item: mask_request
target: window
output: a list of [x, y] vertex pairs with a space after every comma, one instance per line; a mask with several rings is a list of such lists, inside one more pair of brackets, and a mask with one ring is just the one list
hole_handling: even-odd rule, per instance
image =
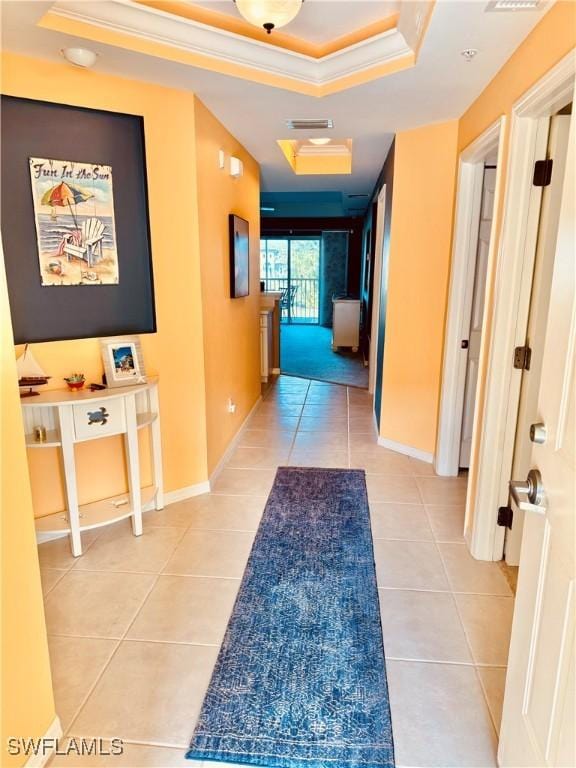
[[319, 323], [319, 283], [321, 239], [317, 237], [281, 237], [261, 239], [260, 279], [265, 282], [265, 290], [282, 292], [282, 321], [290, 323]]

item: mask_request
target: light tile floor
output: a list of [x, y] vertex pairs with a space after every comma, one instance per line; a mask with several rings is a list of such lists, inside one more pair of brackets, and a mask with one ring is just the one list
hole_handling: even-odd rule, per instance
[[431, 466], [377, 446], [369, 396], [366, 391], [281, 376], [260, 404], [211, 493], [146, 514], [143, 537], [133, 538], [128, 522], [85, 536], [86, 552], [79, 560], [71, 557], [67, 539], [41, 544], [40, 555], [56, 704], [66, 735], [124, 739], [126, 749], [121, 757], [55, 757], [52, 766], [191, 766], [184, 756], [277, 466], [294, 465], [365, 468], [367, 476], [396, 753], [397, 766], [484, 768], [494, 766], [514, 597], [506, 576], [497, 564], [477, 562], [470, 557], [462, 538], [466, 478], [442, 479], [435, 477]]

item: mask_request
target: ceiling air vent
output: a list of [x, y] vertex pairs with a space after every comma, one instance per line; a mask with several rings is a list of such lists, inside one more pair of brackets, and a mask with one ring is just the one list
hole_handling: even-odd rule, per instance
[[293, 130], [318, 130], [333, 129], [334, 124], [332, 119], [291, 119], [286, 121], [288, 127]]
[[530, 10], [536, 10], [541, 3], [541, 0], [491, 0], [486, 7], [487, 12], [525, 11]]
[[369, 197], [369, 195], [365, 193], [357, 193], [353, 194], [347, 194], [348, 199], [352, 199], [367, 198]]

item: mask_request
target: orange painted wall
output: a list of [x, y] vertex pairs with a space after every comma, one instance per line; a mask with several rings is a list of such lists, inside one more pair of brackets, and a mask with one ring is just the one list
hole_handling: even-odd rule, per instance
[[[559, 0], [532, 31], [459, 121], [459, 151], [470, 144], [502, 115], [507, 117], [501, 169], [502, 188], [499, 207], [494, 216], [493, 229], [496, 238], [494, 253], [498, 253], [502, 227], [509, 150], [510, 124], [513, 106], [525, 92], [539, 80], [556, 64], [576, 48], [576, 2]], [[483, 343], [479, 365], [479, 379], [468, 493], [468, 499], [474, 501], [477, 481], [476, 459], [479, 448], [486, 393], [486, 376], [490, 351], [489, 343]], [[484, 339], [489, 341], [492, 328], [494, 305], [495, 264], [487, 276], [484, 329]], [[470, 506], [465, 526], [470, 529], [474, 516], [474, 509]]]
[[[558, 0], [523, 42], [478, 98], [458, 121], [426, 126], [397, 134], [390, 253], [388, 303], [380, 435], [385, 438], [433, 454], [436, 444], [446, 304], [448, 287], [458, 154], [502, 115], [510, 117], [513, 104], [552, 67], [576, 46], [576, 3]], [[494, 226], [499, 240], [505, 191], [509, 133], [508, 119], [502, 167], [504, 174], [500, 209], [495, 213]], [[478, 424], [482, 418], [485, 390], [485, 374], [489, 349], [485, 348], [480, 362]], [[486, 328], [490, 333], [494, 274], [489, 274], [487, 283]], [[469, 481], [472, 497], [476, 479], [472, 467]], [[477, 431], [472, 460], [479, 446]]]
[[46, 733], [55, 716], [38, 558], [33, 520], [32, 502], [13, 351], [13, 339], [7, 298], [4, 262], [0, 246], [1, 404], [0, 419], [1, 449], [1, 546], [2, 568], [1, 607], [2, 641], [2, 679], [0, 763], [5, 768], [24, 765], [27, 759], [24, 755], [12, 756], [7, 753], [7, 737], [39, 737]]
[[513, 103], [576, 46], [576, 4], [571, 0], [558, 0], [522, 43], [485, 89], [459, 120], [459, 148], [464, 148], [476, 138], [500, 116], [504, 114], [510, 114]]
[[[6, 94], [144, 115], [158, 333], [141, 336], [147, 371], [161, 376], [160, 386], [165, 485], [168, 492], [208, 480], [208, 464], [215, 466], [231, 438], [259, 395], [258, 261], [259, 257], [259, 174], [257, 164], [192, 94], [10, 54], [2, 55], [2, 92]], [[58, 453], [50, 450], [28, 451], [30, 474], [25, 450], [8, 305], [4, 299], [2, 321], [2, 530], [3, 708], [2, 735], [38, 736], [44, 734], [54, 718], [54, 710], [33, 518], [65, 508]], [[76, 446], [81, 502], [104, 498], [127, 488], [121, 440], [112, 438]], [[48, 387], [57, 389], [71, 370], [82, 370], [89, 380], [99, 380], [102, 370], [98, 339], [33, 344], [34, 356], [53, 378]], [[252, 282], [250, 298], [233, 301], [229, 299], [227, 213], [232, 210], [251, 222]], [[216, 167], [219, 148], [243, 158], [245, 176], [237, 182]], [[225, 402], [230, 393], [239, 406], [234, 417], [225, 413]], [[22, 765], [26, 759], [2, 756], [1, 765]], [[142, 449], [147, 449], [147, 436], [142, 436]], [[203, 328], [203, 301], [207, 326]], [[199, 209], [198, 190], [203, 194]]]
[[[228, 445], [260, 395], [259, 300], [260, 185], [258, 164], [200, 101], [196, 100], [195, 115], [197, 149], [200, 237], [203, 310], [206, 412], [209, 474], [213, 471]], [[230, 299], [228, 213], [235, 213], [249, 222], [250, 240], [250, 295], [244, 298]], [[234, 180], [229, 173], [229, 158], [232, 154], [241, 159], [244, 166], [243, 177]], [[218, 151], [224, 150], [227, 166], [221, 170], [218, 166]], [[227, 403], [230, 396], [237, 406], [235, 414], [227, 413]]]
[[[204, 368], [196, 175], [195, 120], [195, 98], [193, 94], [87, 71], [62, 64], [5, 54], [2, 60], [2, 91], [7, 94], [140, 115], [144, 116], [149, 194], [149, 206], [156, 299], [158, 333], [141, 336], [147, 372], [161, 374], [160, 388], [165, 485], [167, 491], [183, 488], [207, 480]], [[81, 503], [103, 498], [125, 490], [126, 482], [120, 438], [112, 438], [78, 446], [77, 457]], [[33, 352], [39, 363], [53, 378], [49, 386], [59, 388], [63, 386], [62, 378], [72, 370], [83, 370], [88, 380], [99, 380], [102, 370], [98, 339], [33, 344]], [[57, 451], [29, 451], [34, 508], [38, 517], [64, 508], [61, 474]]]
[[451, 245], [451, 233], [457, 163], [458, 121], [449, 121], [396, 134], [394, 182], [390, 244], [388, 296], [380, 433], [383, 438], [433, 454], [436, 440], [444, 332]]

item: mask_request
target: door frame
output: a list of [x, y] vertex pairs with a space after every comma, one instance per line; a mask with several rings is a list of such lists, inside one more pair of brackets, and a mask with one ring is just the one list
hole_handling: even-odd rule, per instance
[[[473, 557], [484, 560], [501, 560], [504, 552], [505, 528], [497, 525], [498, 507], [507, 505], [517, 422], [522, 371], [513, 368], [514, 347], [525, 345], [540, 211], [541, 188], [532, 186], [534, 163], [546, 157], [548, 131], [543, 129], [543, 122], [573, 98], [576, 58], [574, 49], [516, 102], [512, 109], [506, 189], [500, 243], [493, 270], [494, 296], [489, 342], [483, 338], [480, 364], [486, 371], [482, 415], [475, 419], [474, 432], [481, 430], [476, 454], [473, 445], [474, 477], [470, 477], [466, 507], [465, 537]], [[482, 356], [487, 363], [482, 366]]]
[[[461, 340], [468, 337], [473, 300], [485, 161], [496, 149], [498, 153], [493, 210], [497, 210], [501, 186], [503, 153], [506, 118], [502, 116], [460, 153], [452, 260], [445, 338], [442, 382], [437, 443], [435, 457], [435, 472], [441, 476], [458, 476], [466, 376], [467, 356], [461, 348]], [[489, 265], [493, 261], [496, 238], [496, 227], [492, 226], [488, 254]], [[471, 456], [470, 473], [473, 468]]]
[[370, 336], [369, 361], [369, 383], [368, 390], [370, 394], [374, 395], [375, 391], [378, 341], [378, 334], [380, 314], [380, 289], [383, 257], [384, 239], [384, 228], [386, 205], [386, 193], [387, 185], [383, 184], [377, 199], [376, 231], [372, 286], [372, 310]]

